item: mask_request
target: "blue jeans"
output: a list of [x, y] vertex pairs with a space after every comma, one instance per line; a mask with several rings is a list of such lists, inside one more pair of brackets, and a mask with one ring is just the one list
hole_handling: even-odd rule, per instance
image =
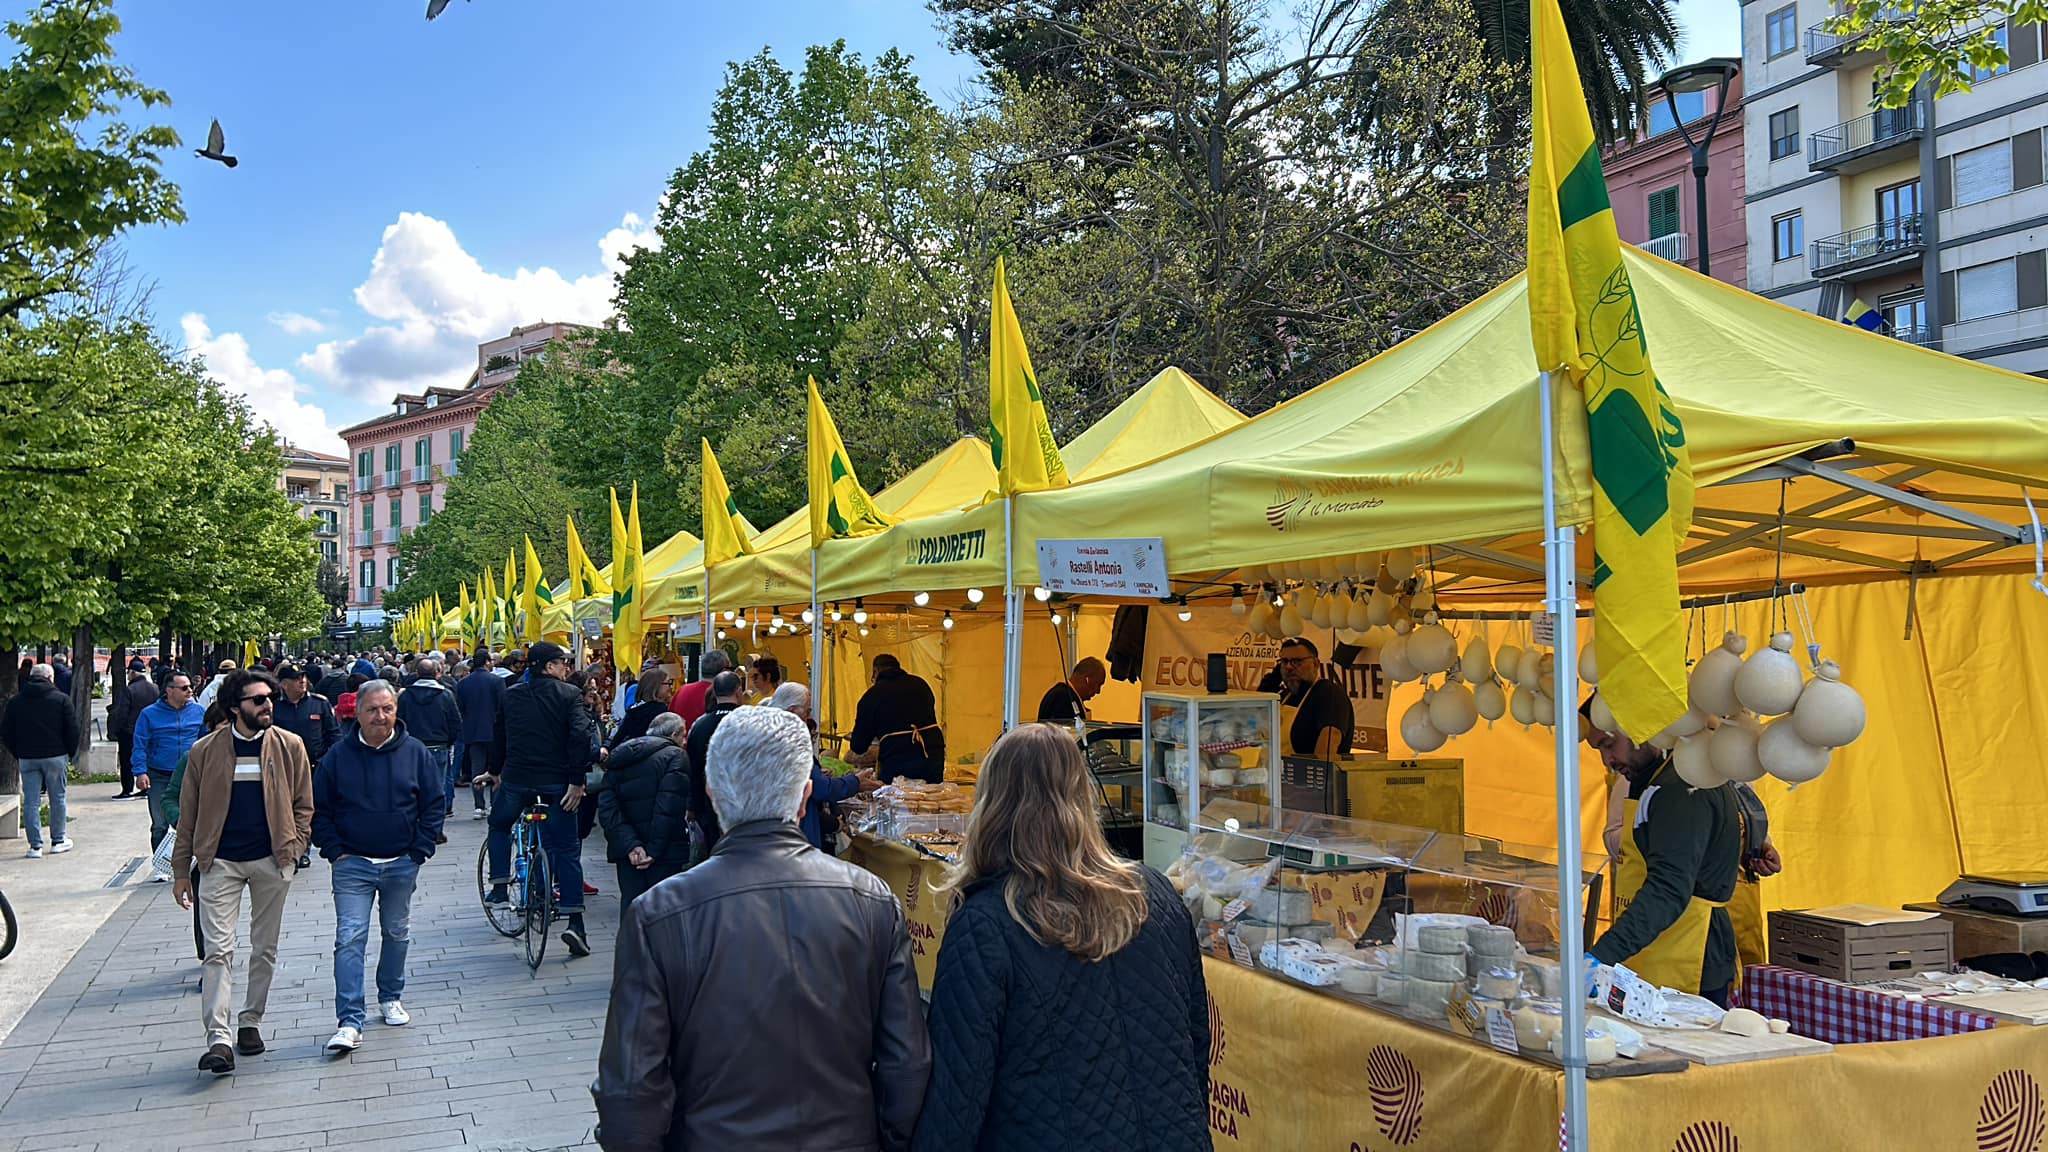
[[427, 750], [443, 778], [444, 792], [447, 802], [447, 814], [452, 815], [455, 799], [458, 762], [452, 745], [427, 745]]
[[[520, 814], [537, 797], [546, 796], [551, 806], [547, 819], [538, 823], [541, 843], [547, 853], [555, 887], [560, 894], [556, 905], [561, 913], [580, 914], [584, 908], [583, 879], [576, 813], [562, 811], [558, 806], [567, 788], [558, 785], [538, 789], [500, 783], [495, 795], [489, 815], [487, 840], [492, 883], [510, 883], [511, 834]], [[594, 803], [587, 796], [582, 803]]]
[[43, 796], [47, 791], [50, 809], [50, 829], [53, 842], [66, 840], [67, 805], [66, 790], [68, 760], [64, 757], [23, 759], [19, 761], [22, 791], [22, 825], [30, 847], [37, 850], [43, 847], [40, 812]]
[[366, 949], [373, 899], [377, 907], [380, 927], [380, 953], [376, 975], [378, 1003], [400, 1000], [404, 989], [406, 960], [409, 949], [410, 906], [420, 867], [406, 857], [380, 864], [353, 855], [335, 862], [331, 870], [337, 924], [334, 954], [337, 1024], [361, 1029], [365, 1020], [364, 978]]

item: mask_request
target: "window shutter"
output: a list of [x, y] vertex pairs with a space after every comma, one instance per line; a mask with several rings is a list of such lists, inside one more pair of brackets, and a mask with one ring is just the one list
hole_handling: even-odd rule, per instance
[[2038, 63], [2041, 58], [2041, 27], [2037, 24], [2027, 24], [2008, 22], [2008, 47], [2011, 69], [2015, 70]]
[[2043, 133], [2038, 130], [2025, 132], [2012, 138], [2012, 184], [2015, 191], [2044, 184], [2043, 158]]
[[1956, 276], [1958, 292], [1956, 315], [1962, 321], [2007, 314], [2018, 310], [2018, 299], [2015, 261], [2007, 259], [1958, 270]]
[[1929, 206], [1943, 208], [1952, 207], [1955, 203], [1954, 156], [1941, 156], [1938, 162], [1939, 168], [1937, 182], [1939, 204]]
[[1954, 158], [1955, 206], [1969, 205], [2007, 194], [2014, 188], [2013, 148], [2010, 141], [1958, 153]]
[[1953, 324], [1958, 313], [1956, 298], [1957, 286], [1957, 277], [1954, 271], [1941, 272], [1941, 286], [1939, 304], [1939, 316], [1936, 321], [1941, 326]]
[[2017, 285], [2017, 305], [2021, 310], [2048, 307], [2048, 250], [2034, 250], [2018, 253], [2015, 258]]

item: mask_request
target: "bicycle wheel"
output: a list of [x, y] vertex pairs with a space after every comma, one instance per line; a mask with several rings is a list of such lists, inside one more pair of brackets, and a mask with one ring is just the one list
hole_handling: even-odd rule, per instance
[[518, 936], [524, 925], [523, 913], [515, 904], [508, 904], [494, 907], [489, 901], [490, 886], [488, 843], [480, 846], [477, 867], [479, 898], [491, 927], [500, 934], [509, 938]]
[[0, 959], [4, 959], [13, 951], [18, 939], [18, 924], [14, 911], [3, 894], [0, 894]]
[[537, 971], [545, 955], [549, 926], [553, 918], [555, 902], [551, 886], [552, 878], [545, 851], [541, 849], [536, 838], [528, 846], [526, 875], [524, 879], [523, 924], [525, 955], [530, 969]]

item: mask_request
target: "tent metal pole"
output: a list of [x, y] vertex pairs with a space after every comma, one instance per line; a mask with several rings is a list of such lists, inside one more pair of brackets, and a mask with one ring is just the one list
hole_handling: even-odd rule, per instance
[[1004, 497], [1005, 633], [1003, 703], [1003, 731], [1007, 732], [1018, 725], [1020, 694], [1018, 680], [1021, 672], [1022, 628], [1022, 607], [1014, 575], [1014, 497]]
[[824, 686], [824, 619], [819, 596], [819, 550], [814, 547], [811, 553], [811, 594], [810, 598], [811, 636], [810, 684], [812, 716], [814, 720], [822, 714]]
[[1576, 596], [1575, 587], [1576, 543], [1572, 526], [1559, 524], [1555, 474], [1556, 416], [1552, 374], [1541, 374], [1540, 427], [1542, 438], [1546, 606], [1556, 624], [1555, 679], [1555, 747], [1559, 901], [1565, 1081], [1564, 1122], [1566, 1147], [1573, 1152], [1589, 1152], [1585, 1037], [1586, 1000], [1582, 992], [1586, 970], [1583, 919], [1584, 897], [1580, 840]]

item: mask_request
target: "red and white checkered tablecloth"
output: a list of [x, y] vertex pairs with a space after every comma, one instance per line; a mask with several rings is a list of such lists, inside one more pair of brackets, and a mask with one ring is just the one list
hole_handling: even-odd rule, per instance
[[1740, 1004], [1770, 1018], [1787, 1020], [1794, 1034], [1836, 1044], [1922, 1039], [1992, 1029], [1999, 1023], [1994, 1017], [1933, 1001], [1917, 1001], [1843, 983], [1801, 971], [1769, 965], [1748, 965], [1740, 991]]

